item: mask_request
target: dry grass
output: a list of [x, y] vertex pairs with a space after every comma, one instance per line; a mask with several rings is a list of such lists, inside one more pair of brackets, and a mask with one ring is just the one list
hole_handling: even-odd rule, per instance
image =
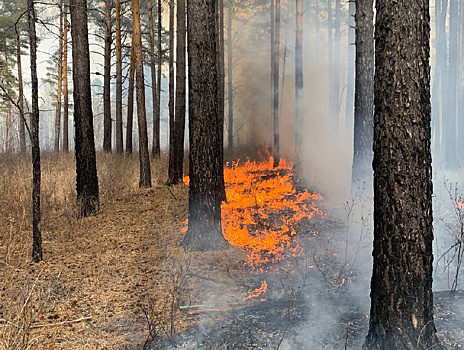
[[[162, 272], [170, 256], [183, 254], [179, 247], [182, 224], [187, 215], [187, 187], [179, 186], [170, 189], [164, 188], [166, 163], [165, 158], [152, 164], [153, 189], [141, 191], [138, 187], [138, 157], [119, 157], [112, 155], [99, 155], [98, 162], [101, 203], [99, 216], [78, 220], [75, 202], [75, 180], [73, 155], [44, 154], [42, 160], [42, 226], [44, 262], [37, 264], [30, 263], [31, 245], [31, 167], [29, 159], [0, 157], [0, 349], [126, 349], [142, 347], [147, 331], [141, 306], [147, 299], [148, 294], [156, 296], [169, 287], [169, 274]], [[182, 328], [183, 321], [179, 319], [177, 328]]]

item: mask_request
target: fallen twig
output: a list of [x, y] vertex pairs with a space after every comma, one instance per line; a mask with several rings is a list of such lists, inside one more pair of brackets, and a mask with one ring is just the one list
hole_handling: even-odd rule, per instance
[[38, 324], [34, 325], [34, 324], [30, 326], [31, 329], [42, 328], [59, 326], [60, 325], [65, 325], [77, 323], [88, 320], [92, 318], [92, 316], [88, 316], [90, 317], [85, 317], [72, 320], [68, 320], [60, 322], [47, 324]]

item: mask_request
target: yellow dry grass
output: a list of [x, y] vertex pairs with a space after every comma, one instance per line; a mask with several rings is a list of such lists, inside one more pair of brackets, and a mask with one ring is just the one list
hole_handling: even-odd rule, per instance
[[[42, 226], [44, 263], [31, 264], [31, 166], [29, 158], [6, 157], [0, 158], [0, 349], [124, 349], [139, 348], [145, 340], [147, 327], [141, 308], [149, 296], [162, 295], [169, 286], [169, 274], [164, 273], [168, 259], [184, 259], [179, 244], [182, 237], [181, 229], [187, 216], [187, 186], [163, 187], [165, 181], [166, 157], [153, 163], [153, 189], [141, 191], [138, 187], [138, 157], [120, 157], [113, 155], [99, 155], [97, 163], [100, 187], [101, 211], [98, 216], [78, 220], [75, 202], [75, 171], [73, 155], [44, 154], [42, 160]], [[181, 318], [176, 327], [183, 327]]]

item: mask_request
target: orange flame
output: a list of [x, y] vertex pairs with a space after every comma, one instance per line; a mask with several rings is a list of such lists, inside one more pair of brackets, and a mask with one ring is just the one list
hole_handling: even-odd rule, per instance
[[243, 302], [244, 301], [256, 298], [266, 293], [267, 291], [267, 283], [266, 281], [262, 281], [260, 287], [255, 289], [254, 290], [249, 292], [248, 296], [243, 298]]
[[[238, 247], [246, 252], [246, 264], [253, 267], [257, 267], [272, 262], [282, 260], [287, 250], [296, 255], [302, 250], [298, 247], [291, 249], [292, 238], [296, 233], [296, 226], [304, 220], [308, 220], [317, 215], [324, 215], [323, 211], [316, 206], [315, 202], [322, 199], [321, 195], [305, 191], [297, 192], [292, 185], [292, 164], [282, 159], [278, 168], [273, 168], [273, 158], [265, 162], [253, 162], [249, 160], [243, 163], [239, 161], [228, 164], [224, 169], [224, 177], [226, 185], [227, 201], [222, 204], [222, 223], [224, 236], [231, 245]], [[188, 177], [184, 177], [184, 182], [188, 185]]]

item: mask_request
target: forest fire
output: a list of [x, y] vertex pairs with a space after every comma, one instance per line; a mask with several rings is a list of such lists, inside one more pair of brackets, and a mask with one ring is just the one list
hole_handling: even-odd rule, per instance
[[[239, 248], [246, 252], [246, 264], [253, 268], [262, 268], [266, 264], [282, 260], [286, 253], [297, 254], [301, 251], [300, 247], [292, 244], [292, 238], [296, 233], [296, 227], [301, 222], [312, 218], [316, 215], [323, 215], [323, 211], [316, 206], [315, 202], [322, 199], [321, 195], [308, 192], [296, 192], [292, 186], [292, 163], [281, 161], [279, 168], [273, 168], [273, 159], [263, 162], [255, 162], [248, 160], [244, 162], [239, 161], [228, 164], [224, 170], [224, 177], [226, 185], [227, 201], [222, 206], [222, 216], [223, 234], [230, 244]], [[185, 182], [188, 183], [188, 178], [184, 178]]]

